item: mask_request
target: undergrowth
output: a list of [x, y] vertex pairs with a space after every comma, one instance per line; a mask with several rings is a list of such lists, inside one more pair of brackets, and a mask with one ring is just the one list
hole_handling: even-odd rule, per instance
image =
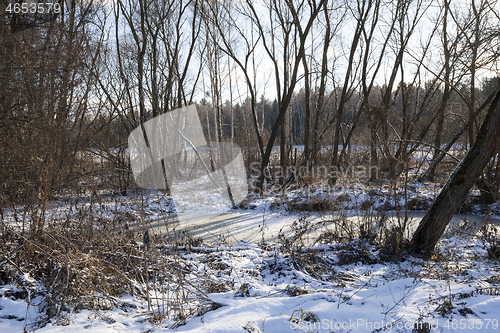
[[89, 205], [82, 204], [83, 209], [62, 221], [52, 221], [36, 233], [28, 233], [2, 223], [0, 234], [0, 286], [9, 286], [12, 291], [7, 296], [26, 300], [28, 306], [37, 306], [38, 320], [27, 324], [26, 330], [40, 328], [50, 322], [61, 325], [66, 325], [71, 314], [84, 310], [99, 311], [120, 308], [126, 311], [136, 309], [137, 305], [121, 301], [121, 296], [130, 295], [143, 301], [146, 319], [154, 323], [160, 323], [168, 319], [172, 327], [184, 324], [190, 318], [220, 306], [206, 298], [206, 294], [214, 291], [218, 283], [214, 277], [191, 269], [192, 263], [184, 258], [178, 249], [190, 247], [195, 241], [185, 235], [178, 235], [172, 230], [169, 250], [164, 249], [165, 239], [144, 232], [146, 228], [140, 226], [133, 214], [116, 214], [114, 219], [97, 218], [92, 212], [101, 208], [98, 199]]

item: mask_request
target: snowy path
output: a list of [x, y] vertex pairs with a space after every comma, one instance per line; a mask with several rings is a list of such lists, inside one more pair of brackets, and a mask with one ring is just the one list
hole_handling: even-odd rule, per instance
[[[308, 229], [309, 242], [313, 241], [314, 237], [326, 231], [339, 230], [338, 226], [342, 217], [337, 215], [301, 214], [294, 214], [282, 212], [265, 212], [257, 210], [238, 210], [213, 217], [206, 217], [194, 214], [183, 217], [184, 221], [180, 222], [174, 217], [166, 219], [156, 219], [146, 222], [152, 233], [158, 235], [167, 234], [175, 230], [183, 235], [187, 234], [194, 239], [202, 238], [206, 243], [214, 243], [222, 240], [228, 243], [234, 243], [241, 240], [257, 243], [263, 239], [267, 241], [277, 241], [280, 232], [288, 238], [292, 236], [294, 227], [302, 226]], [[468, 227], [479, 227], [483, 222], [483, 216], [468, 214], [456, 214], [450, 223], [444, 237], [453, 236], [459, 230], [467, 232]], [[368, 222], [379, 225], [380, 217], [364, 216], [353, 215], [346, 218], [350, 226], [355, 230], [361, 225]], [[425, 213], [421, 212], [410, 212], [408, 218], [407, 238], [410, 238]], [[404, 214], [393, 212], [387, 212], [387, 219], [381, 224], [387, 228], [391, 225], [398, 225], [404, 221]], [[489, 218], [493, 224], [500, 226], [500, 218]], [[140, 230], [140, 223], [131, 227]]]

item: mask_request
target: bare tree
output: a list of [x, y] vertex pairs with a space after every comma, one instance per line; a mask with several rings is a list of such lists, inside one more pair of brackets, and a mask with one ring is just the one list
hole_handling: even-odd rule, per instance
[[[437, 76], [444, 84], [444, 89], [439, 106], [436, 111], [435, 116], [437, 120], [434, 144], [435, 149], [432, 164], [420, 178], [421, 181], [433, 178], [437, 166], [447, 152], [460, 137], [463, 132], [463, 128], [457, 132], [442, 150], [441, 144], [445, 110], [454, 91], [464, 102], [467, 108], [469, 120], [466, 122], [468, 141], [473, 143], [476, 117], [487, 106], [493, 95], [489, 96], [476, 111], [477, 99], [475, 82], [477, 69], [495, 63], [497, 55], [484, 43], [489, 44], [495, 37], [490, 34], [496, 28], [488, 27], [488, 16], [484, 11], [487, 5], [483, 2], [480, 6], [481, 10], [475, 9], [476, 4], [471, 4], [470, 14], [462, 23], [458, 18], [461, 13], [452, 11], [449, 1], [444, 1], [443, 8], [442, 31], [442, 43], [444, 59], [443, 69], [444, 75], [442, 79]], [[458, 87], [468, 73], [471, 77], [469, 88], [469, 95]], [[450, 22], [449, 17], [453, 18], [451, 23], [457, 25], [456, 34], [451, 41], [449, 38], [449, 30]], [[426, 131], [430, 128], [431, 122], [428, 122], [421, 133], [417, 140], [419, 141], [424, 138]], [[467, 66], [459, 66], [465, 63], [471, 64]], [[471, 47], [461, 47], [465, 44]], [[458, 73], [452, 76], [453, 71]], [[468, 18], [472, 15], [473, 19]]]
[[[308, 7], [301, 5], [297, 6], [293, 1], [286, 1], [282, 3], [275, 1], [271, 1], [267, 4], [270, 17], [269, 27], [264, 26], [260, 16], [251, 2], [247, 1], [251, 16], [257, 28], [264, 47], [269, 58], [273, 63], [278, 100], [279, 113], [268, 140], [260, 168], [261, 172], [257, 186], [258, 190], [262, 191], [273, 146], [279, 130], [281, 129], [281, 155], [280, 159], [282, 167], [286, 164], [286, 157], [284, 143], [285, 139], [284, 126], [285, 117], [298, 79], [299, 68], [305, 53], [305, 46], [311, 29], [326, 0], [322, 0], [318, 3], [309, 2]], [[281, 53], [284, 63], [283, 67], [279, 66], [278, 44], [276, 40], [275, 24], [282, 33], [281, 40]], [[292, 36], [292, 29], [296, 32]], [[292, 51], [291, 45], [295, 45]], [[291, 40], [294, 35], [295, 39]]]
[[[335, 120], [334, 131], [335, 131], [333, 145], [332, 165], [335, 169], [340, 167], [340, 162], [338, 158], [338, 151], [340, 144], [340, 138], [341, 126], [344, 109], [348, 97], [348, 91], [351, 87], [350, 83], [357, 49], [359, 43], [363, 32], [363, 28], [370, 14], [373, 3], [372, 1], [362, 1], [357, 3], [357, 13], [352, 12], [356, 22], [356, 27], [350, 48], [348, 61], [340, 98], [335, 116]], [[330, 181], [333, 185], [337, 180], [336, 175]]]
[[[211, 21], [211, 39], [216, 42], [217, 47], [229, 57], [238, 67], [243, 74], [248, 91], [251, 104], [251, 113], [261, 158], [264, 154], [264, 145], [260, 127], [258, 121], [256, 106], [256, 92], [257, 88], [255, 80], [256, 70], [254, 52], [259, 40], [254, 40], [253, 33], [252, 21], [247, 19], [248, 13], [244, 13], [245, 8], [238, 7], [238, 5], [231, 2], [223, 4], [218, 4], [218, 2], [206, 2], [209, 11], [205, 15], [205, 19]], [[238, 41], [242, 42], [245, 48], [242, 56], [235, 50], [239, 49]], [[236, 20], [241, 20], [250, 25], [249, 29], [241, 29], [241, 23]], [[253, 81], [250, 71], [254, 71], [254, 77]]]
[[[45, 219], [43, 215], [46, 201], [52, 198], [54, 193], [71, 184], [80, 172], [78, 164], [77, 153], [87, 146], [94, 133], [89, 125], [95, 118], [95, 113], [90, 102], [95, 93], [93, 89], [95, 81], [88, 73], [87, 68], [99, 67], [99, 53], [104, 42], [102, 30], [105, 23], [101, 3], [90, 1], [71, 8], [56, 19], [41, 22], [35, 26], [26, 27], [20, 30], [10, 29], [13, 22], [8, 20], [6, 15], [2, 17], [0, 24], [0, 51], [2, 55], [0, 62], [0, 198], [11, 203], [23, 201], [32, 214], [31, 232], [35, 235], [40, 234], [43, 230]], [[6, 13], [2, 3], [2, 13]], [[89, 24], [93, 19], [97, 23]]]
[[[329, 67], [330, 57], [330, 46], [333, 38], [338, 32], [338, 30], [343, 21], [344, 13], [335, 18], [336, 20], [335, 24], [332, 24], [331, 16], [333, 12], [339, 12], [338, 8], [333, 7], [336, 3], [325, 2], [323, 5], [322, 12], [324, 19], [324, 24], [325, 28], [324, 35], [324, 40], [322, 50], [319, 74], [319, 86], [318, 90], [314, 95], [315, 102], [313, 107], [314, 113], [314, 122], [312, 130], [312, 136], [311, 147], [310, 147], [307, 139], [304, 146], [308, 147], [304, 151], [304, 161], [311, 161], [311, 166], [317, 163], [318, 153], [320, 142], [319, 143], [320, 129], [320, 119], [324, 118], [325, 109], [325, 105], [328, 101], [328, 97], [326, 96], [327, 88], [327, 79], [330, 71]], [[315, 59], [313, 55], [311, 55], [311, 59]]]
[[450, 177], [438, 196], [420, 223], [412, 238], [412, 244], [416, 253], [427, 257], [431, 256], [438, 241], [452, 217], [460, 208], [466, 199], [467, 195], [474, 184], [478, 180], [482, 173], [485, 166], [497, 152], [500, 144], [500, 88], [494, 97], [481, 127], [477, 135], [473, 146], [469, 151]]

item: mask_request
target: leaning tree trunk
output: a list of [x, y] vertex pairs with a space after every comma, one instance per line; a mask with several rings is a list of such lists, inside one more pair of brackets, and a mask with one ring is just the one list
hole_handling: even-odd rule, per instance
[[417, 254], [430, 257], [437, 243], [455, 212], [461, 207], [474, 183], [478, 180], [489, 160], [496, 154], [500, 141], [500, 88], [496, 94], [489, 108], [488, 112], [472, 147], [450, 177], [438, 196], [420, 223], [412, 238], [413, 251]]

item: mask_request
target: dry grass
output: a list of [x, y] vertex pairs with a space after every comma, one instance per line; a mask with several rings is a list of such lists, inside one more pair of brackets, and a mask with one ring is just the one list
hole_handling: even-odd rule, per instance
[[[190, 245], [187, 237], [185, 242], [179, 241], [179, 237], [171, 237], [172, 243], [167, 245], [164, 238], [150, 236], [146, 246], [143, 232], [124, 231], [124, 227], [129, 223], [136, 222], [135, 214], [123, 212], [116, 215], [114, 219], [106, 219], [91, 213], [100, 209], [100, 200], [94, 200], [90, 207], [82, 201], [77, 214], [60, 221], [53, 221], [35, 233], [30, 231], [24, 232], [2, 224], [0, 234], [0, 285], [11, 284], [27, 291], [17, 296], [28, 301], [41, 295], [42, 300], [37, 303], [41, 319], [36, 323], [32, 323], [33, 328], [40, 327], [52, 320], [60, 324], [66, 324], [70, 314], [85, 309], [97, 311], [115, 308], [136, 308], [135, 304], [124, 303], [118, 299], [124, 295], [131, 295], [146, 305], [145, 317], [153, 323], [160, 323], [167, 319], [175, 326], [182, 325], [188, 318], [205, 312], [218, 306], [207, 299], [206, 294], [228, 287], [222, 286], [207, 273], [198, 273], [190, 268], [192, 264], [182, 256], [181, 250]], [[36, 223], [37, 219], [31, 219], [32, 223]], [[163, 249], [170, 244], [168, 250]]]

